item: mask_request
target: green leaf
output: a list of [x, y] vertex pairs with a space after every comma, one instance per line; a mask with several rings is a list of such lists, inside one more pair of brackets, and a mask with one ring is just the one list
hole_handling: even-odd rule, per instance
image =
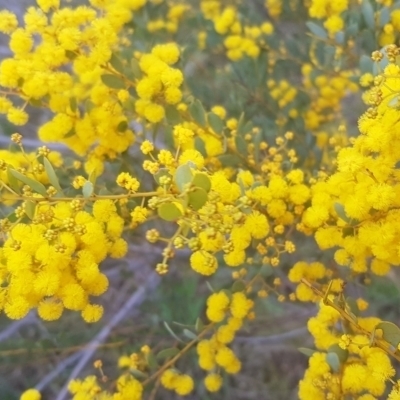
[[312, 34], [316, 36], [321, 39], [327, 39], [328, 37], [328, 35], [325, 29], [319, 25], [311, 21], [307, 21], [306, 24], [307, 28], [308, 27]]
[[334, 64], [336, 52], [336, 47], [334, 46], [329, 45], [325, 45], [324, 50], [324, 65], [327, 67]]
[[11, 168], [8, 164], [7, 169], [7, 174], [8, 184], [12, 190], [13, 189], [16, 193], [20, 194], [20, 187], [18, 179], [13, 175], [11, 173]]
[[206, 280], [206, 284], [211, 293], [214, 293], [215, 291], [211, 284], [207, 281]]
[[140, 68], [139, 63], [137, 59], [133, 57], [131, 60], [131, 71], [134, 77], [138, 79], [140, 79], [143, 75], [143, 74]]
[[29, 101], [28, 101], [31, 106], [36, 107], [41, 107], [43, 103], [42, 104], [42, 99], [36, 99], [30, 98]]
[[174, 177], [174, 181], [180, 192], [184, 191], [186, 186], [192, 182], [193, 176], [191, 169], [188, 164], [184, 164], [180, 166], [179, 166], [176, 171]]
[[252, 121], [247, 121], [247, 122], [241, 125], [237, 130], [237, 134], [243, 136], [248, 133], [253, 129], [253, 125]]
[[41, 183], [33, 179], [26, 176], [15, 170], [10, 168], [10, 174], [14, 176], [17, 179], [27, 185], [35, 192], [40, 194], [46, 198], [47, 194], [45, 186]]
[[328, 348], [328, 354], [330, 353], [334, 353], [337, 355], [340, 362], [342, 364], [346, 362], [348, 358], [349, 352], [347, 349], [342, 349], [338, 344], [334, 344]]
[[164, 321], [164, 323], [163, 321], [165, 327], [171, 335], [173, 337], [180, 342], [184, 343], [184, 341], [177, 336], [171, 328], [168, 323]]
[[346, 37], [345, 38], [345, 33], [342, 31], [340, 31], [335, 34], [335, 42], [338, 44], [344, 44]]
[[74, 52], [69, 50], [66, 50], [65, 53], [66, 57], [70, 60], [74, 60], [77, 56], [78, 55]]
[[218, 156], [218, 158], [223, 166], [226, 167], [236, 167], [242, 163], [241, 159], [237, 155], [231, 154], [223, 154], [225, 155]]
[[188, 194], [188, 204], [196, 211], [202, 208], [206, 203], [208, 199], [208, 197], [207, 192], [203, 189], [198, 187], [191, 190]]
[[211, 181], [207, 174], [203, 173], [196, 173], [194, 176], [193, 180], [192, 178], [192, 184], [193, 186], [201, 188], [208, 193], [210, 191], [211, 187]]
[[183, 331], [183, 335], [185, 335], [188, 339], [193, 340], [195, 340], [199, 337], [196, 334], [189, 330], [185, 328]]
[[374, 10], [371, 4], [368, 0], [364, 0], [362, 3], [361, 8], [361, 12], [364, 18], [366, 24], [368, 28], [374, 30], [375, 28], [375, 23]]
[[267, 278], [275, 274], [275, 269], [269, 264], [263, 264], [260, 269], [260, 275], [265, 278]]
[[161, 361], [166, 360], [172, 358], [178, 354], [179, 354], [179, 349], [175, 348], [168, 348], [161, 350], [158, 354], [157, 352], [156, 358]]
[[120, 132], [125, 132], [127, 130], [128, 126], [128, 124], [126, 120], [119, 122], [118, 126], [117, 127], [117, 131]]
[[373, 74], [376, 75], [382, 72], [384, 69], [389, 63], [389, 61], [386, 55], [385, 51], [385, 47], [384, 47], [380, 49], [381, 53], [384, 55], [381, 61], [377, 62], [374, 62], [373, 69]]
[[109, 61], [112, 67], [118, 72], [124, 75], [124, 65], [120, 58], [114, 53], [113, 53], [110, 60]]
[[339, 372], [340, 368], [340, 361], [338, 355], [334, 352], [328, 352], [326, 356], [326, 361], [331, 368], [335, 373]]
[[134, 369], [130, 369], [129, 371], [132, 376], [139, 379], [145, 379], [149, 376], [141, 371]]
[[43, 157], [43, 162], [45, 170], [50, 182], [55, 189], [62, 195], [64, 195], [61, 187], [59, 183], [59, 180], [52, 165], [49, 160], [45, 157]]
[[168, 221], [175, 221], [183, 215], [180, 209], [176, 204], [172, 203], [162, 203], [158, 208], [158, 214], [161, 219]]
[[174, 125], [176, 125], [180, 123], [181, 121], [181, 117], [178, 110], [172, 105], [167, 105], [165, 108], [165, 112], [166, 118], [169, 124]]
[[203, 139], [197, 136], [196, 138], [195, 136], [194, 145], [196, 150], [200, 152], [203, 156], [203, 157], [207, 157], [207, 153], [205, 143]]
[[379, 14], [379, 25], [382, 27], [389, 23], [390, 21], [390, 10], [388, 7], [384, 7], [380, 9]]
[[88, 99], [87, 101], [86, 99], [85, 106], [85, 110], [87, 113], [91, 113], [89, 112], [91, 111], [95, 108], [95, 104], [92, 101]]
[[345, 227], [343, 228], [342, 229], [342, 237], [345, 238], [349, 236], [354, 236], [355, 233], [354, 228], [350, 227]]
[[76, 97], [71, 97], [69, 100], [71, 111], [74, 112], [77, 110], [77, 102]]
[[196, 123], [200, 125], [201, 127], [205, 127], [206, 125], [206, 114], [204, 108], [202, 104], [199, 100], [196, 99], [189, 107], [189, 112], [192, 117]]
[[236, 136], [235, 138], [235, 142], [236, 148], [239, 153], [243, 155], [246, 155], [247, 153], [247, 144], [244, 138], [240, 136]]
[[85, 198], [89, 198], [93, 193], [94, 187], [92, 182], [88, 181], [86, 181], [82, 188], [82, 193], [84, 197]]
[[154, 370], [158, 368], [159, 366], [159, 365], [155, 356], [153, 352], [151, 351], [150, 350], [145, 356], [147, 363], [150, 369], [150, 370]]
[[231, 288], [231, 291], [232, 293], [241, 292], [245, 291], [246, 287], [245, 283], [242, 281], [236, 280], [233, 284]]
[[310, 357], [316, 352], [318, 351], [314, 349], [312, 349], [301, 347], [297, 349], [299, 350], [298, 351], [307, 356]]
[[211, 113], [208, 114], [208, 122], [211, 127], [214, 131], [216, 133], [220, 134], [222, 131], [224, 127], [224, 121], [217, 115], [211, 112]]
[[172, 178], [167, 168], [160, 168], [157, 173], [153, 175], [156, 182], [160, 185], [160, 178], [165, 176], [168, 177]]
[[32, 220], [34, 218], [36, 207], [36, 203], [32, 201], [27, 200], [26, 202], [25, 200], [25, 212], [28, 217]]
[[199, 316], [196, 320], [195, 327], [196, 332], [200, 333], [203, 329], [204, 328], [204, 324]]
[[374, 62], [372, 61], [371, 57], [367, 56], [365, 54], [360, 57], [359, 65], [361, 74], [370, 73], [372, 73], [373, 69]]
[[400, 104], [399, 97], [400, 96], [395, 96], [391, 99], [390, 99], [388, 103], [387, 102], [388, 107], [395, 108], [395, 109], [399, 109]]
[[112, 74], [105, 74], [101, 76], [101, 78], [102, 82], [108, 87], [114, 89], [125, 89], [126, 86], [125, 83], [122, 78]]
[[340, 218], [344, 221], [348, 223], [352, 222], [351, 221], [351, 219], [346, 215], [345, 210], [343, 205], [337, 202], [335, 202], [334, 207], [335, 210], [339, 218]]
[[356, 300], [355, 299], [351, 297], [347, 297], [345, 301], [347, 306], [352, 314], [354, 314], [357, 318], [360, 314], [360, 311]]
[[75, 135], [76, 133], [75, 127], [73, 127], [62, 137], [65, 139], [69, 138]]
[[385, 321], [383, 321], [376, 325], [375, 330], [380, 329], [383, 331], [383, 338], [394, 347], [397, 349], [398, 346], [400, 342], [400, 328], [396, 325], [393, 323]]

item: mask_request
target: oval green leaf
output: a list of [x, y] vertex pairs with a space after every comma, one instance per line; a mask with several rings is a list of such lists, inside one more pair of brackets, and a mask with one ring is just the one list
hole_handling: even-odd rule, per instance
[[203, 330], [204, 326], [204, 324], [200, 317], [199, 316], [196, 320], [195, 327], [196, 332], [201, 332]]
[[45, 186], [41, 183], [31, 178], [30, 178], [15, 170], [10, 168], [10, 174], [12, 175], [18, 180], [29, 186], [33, 191], [45, 197], [47, 196], [47, 194]]
[[338, 344], [334, 344], [328, 348], [328, 354], [330, 353], [334, 353], [337, 355], [340, 362], [342, 364], [346, 362], [348, 357], [349, 353], [347, 349], [342, 349]]
[[328, 35], [325, 29], [319, 25], [311, 21], [307, 21], [306, 24], [306, 25], [309, 29], [313, 35], [320, 39], [327, 39], [328, 37]]
[[191, 190], [188, 194], [188, 204], [196, 211], [203, 207], [206, 203], [208, 199], [208, 197], [207, 192], [203, 189], [198, 187]]
[[183, 335], [187, 337], [187, 338], [191, 340], [195, 340], [199, 337], [197, 335], [188, 329], [185, 328], [183, 331]]
[[156, 182], [160, 185], [160, 178], [166, 176], [171, 178], [171, 176], [167, 168], [160, 168], [158, 172], [155, 174], [153, 176]]
[[127, 121], [123, 120], [125, 121], [121, 121], [117, 126], [117, 131], [120, 132], [125, 132], [127, 130], [128, 126], [128, 125]]
[[334, 352], [328, 352], [326, 356], [326, 361], [331, 368], [335, 373], [339, 372], [340, 368], [340, 361], [338, 355]]
[[171, 335], [173, 337], [180, 342], [184, 343], [183, 340], [178, 337], [172, 329], [167, 322], [163, 321], [165, 322], [163, 322], [165, 327]]
[[217, 115], [211, 112], [211, 113], [208, 114], [208, 122], [214, 132], [220, 134], [222, 131], [224, 127], [224, 121]]
[[167, 221], [175, 221], [183, 215], [180, 209], [173, 203], [164, 203], [159, 206], [157, 211], [160, 218]]
[[12, 173], [11, 175], [11, 169], [12, 169], [8, 164], [7, 169], [7, 174], [8, 184], [12, 190], [13, 189], [16, 193], [20, 194], [20, 186], [18, 180]]
[[150, 370], [154, 370], [158, 368], [158, 366], [159, 366], [156, 358], [152, 351], [150, 351], [150, 352], [146, 354], [146, 360], [148, 365], [150, 369]]
[[134, 369], [130, 369], [129, 371], [132, 376], [139, 379], [145, 379], [149, 376], [141, 371]]
[[109, 61], [112, 67], [118, 72], [122, 74], [124, 74], [124, 65], [120, 58], [114, 53], [113, 53], [110, 60]]
[[176, 171], [174, 176], [174, 180], [180, 192], [184, 192], [186, 185], [190, 184], [192, 182], [193, 176], [191, 169], [187, 164], [186, 164], [179, 166]]
[[312, 349], [301, 347], [297, 349], [299, 350], [298, 351], [307, 356], [310, 357], [316, 352], [318, 351], [314, 349]]
[[361, 7], [361, 11], [364, 18], [366, 24], [368, 28], [374, 30], [375, 28], [375, 21], [374, 10], [371, 4], [368, 0], [364, 0], [362, 3]]
[[175, 348], [168, 348], [161, 350], [158, 354], [157, 352], [156, 358], [161, 361], [169, 359], [179, 354], [179, 349]]
[[63, 192], [61, 187], [59, 183], [59, 180], [53, 167], [49, 160], [45, 157], [43, 157], [43, 163], [45, 170], [50, 182], [57, 191], [63, 196]]
[[36, 207], [36, 203], [31, 201], [26, 201], [25, 204], [25, 212], [28, 217], [32, 220], [33, 220], [35, 213]]
[[206, 125], [206, 114], [204, 108], [202, 104], [199, 100], [196, 99], [189, 107], [189, 112], [192, 117], [196, 123], [198, 123], [200, 126], [205, 127]]
[[94, 187], [92, 182], [88, 181], [86, 181], [82, 188], [82, 193], [85, 198], [89, 198], [93, 193]]
[[204, 140], [201, 138], [197, 136], [194, 141], [194, 146], [196, 150], [200, 152], [203, 156], [203, 157], [207, 157], [207, 152]]
[[376, 325], [375, 330], [380, 329], [383, 331], [383, 338], [389, 343], [397, 349], [398, 346], [400, 342], [400, 328], [396, 325], [393, 323], [386, 321], [384, 321]]
[[102, 75], [101, 78], [102, 82], [108, 87], [114, 89], [123, 89], [126, 87], [125, 83], [122, 78], [112, 74], [104, 74], [106, 75]]
[[345, 209], [343, 205], [337, 202], [335, 202], [334, 207], [335, 210], [339, 218], [340, 218], [344, 221], [350, 224], [351, 220], [346, 214]]
[[201, 188], [208, 193], [210, 191], [211, 187], [211, 181], [207, 174], [203, 173], [196, 173], [193, 178], [192, 183], [193, 186]]
[[231, 292], [234, 293], [239, 292], [243, 292], [246, 288], [246, 286], [244, 282], [242, 281], [238, 281], [238, 280], [234, 282], [231, 288]]

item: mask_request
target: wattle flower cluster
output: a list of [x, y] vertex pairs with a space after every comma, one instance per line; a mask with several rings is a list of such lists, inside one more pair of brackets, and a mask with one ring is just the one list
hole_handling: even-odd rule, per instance
[[[127, 126], [127, 120], [122, 104], [130, 95], [126, 89], [132, 84], [129, 80], [121, 78], [121, 71], [115, 71], [113, 52], [119, 45], [119, 34], [124, 24], [132, 19], [132, 12], [144, 6], [145, 0], [136, 0], [129, 2], [121, 0], [113, 0], [106, 3], [99, 1], [91, 1], [91, 6], [79, 6], [75, 8], [60, 8], [60, 1], [47, 2], [38, 1], [39, 7], [30, 7], [24, 15], [24, 26], [19, 27], [16, 16], [7, 10], [0, 13], [0, 32], [10, 35], [10, 48], [14, 55], [2, 61], [0, 65], [0, 85], [7, 90], [10, 96], [0, 95], [0, 112], [6, 114], [9, 121], [16, 125], [24, 125], [28, 119], [26, 108], [27, 104], [46, 107], [52, 111], [54, 117], [39, 128], [39, 137], [44, 141], [55, 141], [64, 143], [80, 155], [89, 155], [86, 165], [87, 173], [97, 170], [100, 174], [103, 170], [102, 161], [124, 151], [133, 143], [134, 134]], [[85, 107], [77, 106], [84, 103]]]
[[[345, 396], [366, 400], [371, 400], [383, 395], [385, 391], [387, 382], [391, 382], [395, 372], [389, 357], [385, 352], [378, 348], [370, 346], [370, 337], [364, 334], [353, 332], [344, 334], [338, 330], [338, 323], [341, 319], [339, 312], [330, 306], [325, 305], [321, 302], [318, 314], [309, 320], [308, 329], [314, 338], [317, 349], [311, 356], [309, 360], [309, 367], [299, 385], [299, 399], [304, 400], [312, 399], [319, 400], [324, 400], [328, 398], [338, 398]], [[362, 329], [372, 333], [376, 325], [381, 321], [377, 318], [358, 318], [357, 322]], [[389, 397], [389, 399], [395, 399], [398, 397]]]
[[[201, 3], [201, 10], [205, 18], [212, 20], [216, 32], [220, 35], [225, 36], [224, 42], [224, 46], [226, 50], [226, 56], [233, 61], [237, 61], [247, 56], [257, 59], [260, 54], [262, 47], [266, 45], [265, 38], [273, 34], [274, 28], [270, 22], [265, 22], [260, 25], [250, 25], [246, 26], [241, 19], [240, 15], [236, 7], [228, 6], [223, 8], [221, 3], [215, 1], [203, 0]], [[205, 40], [202, 36], [199, 43]], [[200, 47], [204, 47], [202, 44]]]
[[[400, 88], [400, 69], [393, 61], [400, 50], [395, 46], [390, 46], [385, 50], [390, 62], [374, 80], [375, 85], [363, 96], [371, 106], [359, 119], [359, 127], [361, 134], [353, 140], [352, 145], [339, 151], [337, 158], [337, 171], [327, 179], [316, 183], [312, 188], [311, 206], [303, 214], [302, 223], [315, 232], [315, 239], [322, 250], [339, 247], [335, 252], [334, 259], [339, 265], [348, 266], [357, 274], [371, 272], [378, 275], [386, 275], [392, 265], [400, 265], [400, 254], [397, 239], [400, 233], [399, 226], [400, 188], [397, 164], [400, 160], [398, 131], [399, 127], [399, 111], [391, 105], [395, 100]], [[383, 58], [383, 54], [376, 52], [373, 57], [378, 61]]]
[[165, 117], [165, 110], [164, 105], [176, 105], [182, 100], [182, 94], [180, 87], [183, 82], [183, 75], [180, 69], [170, 67], [177, 62], [180, 56], [180, 51], [176, 44], [170, 43], [171, 44], [157, 45], [152, 49], [150, 54], [142, 54], [139, 61], [139, 66], [144, 75], [136, 84], [136, 91], [139, 98], [135, 103], [135, 109], [139, 116], [144, 116], [150, 123], [158, 123]]
[[213, 335], [208, 339], [201, 340], [197, 346], [200, 367], [209, 373], [205, 379], [204, 383], [208, 391], [213, 392], [218, 391], [222, 384], [222, 378], [218, 372], [219, 368], [230, 374], [235, 374], [239, 372], [241, 368], [241, 363], [233, 351], [228, 345], [234, 340], [236, 333], [242, 326], [245, 318], [254, 318], [254, 313], [251, 311], [254, 305], [253, 301], [247, 298], [244, 292], [237, 292], [230, 294], [224, 291], [220, 291], [210, 295], [207, 301], [207, 318], [212, 322], [220, 324]]
[[[173, 132], [179, 147], [188, 148], [174, 156], [170, 151], [162, 149], [157, 154], [152, 143], [146, 140], [141, 147], [143, 153], [149, 156], [150, 160], [144, 160], [143, 168], [152, 174], [159, 185], [157, 195], [150, 199], [148, 206], [157, 211], [160, 217], [166, 220], [176, 221], [180, 228], [172, 243], [177, 250], [187, 246], [191, 249], [190, 264], [193, 270], [207, 276], [215, 273], [218, 267], [217, 254], [223, 252], [224, 262], [231, 267], [238, 267], [254, 254], [253, 245], [256, 249], [255, 262], [259, 264], [271, 264], [277, 267], [281, 254], [295, 252], [295, 245], [289, 240], [281, 240], [288, 227], [298, 221], [310, 196], [310, 191], [306, 184], [303, 172], [297, 168], [285, 174], [280, 167], [284, 156], [276, 149], [272, 149], [260, 163], [261, 171], [259, 176], [243, 171], [231, 178], [230, 171], [213, 171], [206, 166], [212, 166], [214, 157], [205, 157], [198, 151], [187, 146], [194, 136], [194, 131], [182, 125], [176, 125]], [[132, 212], [133, 222], [142, 223], [148, 214], [142, 206]], [[150, 241], [155, 241], [159, 238], [149, 232]], [[294, 159], [295, 155], [289, 149], [287, 158]], [[278, 141], [283, 147], [284, 139]]]
[[344, 19], [343, 21], [342, 13], [348, 9], [348, 0], [340, 0], [333, 3], [328, 0], [312, 0], [311, 6], [309, 9], [309, 13], [310, 17], [320, 19], [326, 19], [324, 22], [324, 26], [327, 30], [330, 36], [332, 37], [338, 32], [342, 30], [344, 26]]
[[94, 203], [91, 212], [84, 211], [84, 201], [77, 200], [69, 204], [61, 202], [55, 205], [44, 202], [38, 204], [31, 223], [16, 222], [5, 230], [6, 238], [4, 244], [0, 250], [0, 276], [1, 280], [0, 299], [0, 307], [10, 319], [22, 319], [31, 309], [36, 308], [41, 319], [50, 321], [59, 319], [65, 310], [79, 311], [86, 322], [97, 322], [103, 314], [103, 306], [91, 302], [91, 296], [99, 296], [108, 289], [108, 277], [99, 269], [99, 264], [108, 256], [119, 258], [126, 254], [127, 244], [121, 237], [124, 221], [116, 212], [116, 205], [110, 200], [99, 200]]

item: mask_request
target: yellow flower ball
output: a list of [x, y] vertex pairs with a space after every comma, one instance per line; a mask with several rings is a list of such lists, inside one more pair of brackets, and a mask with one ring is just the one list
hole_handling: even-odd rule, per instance
[[221, 375], [220, 375], [216, 373], [208, 374], [204, 381], [205, 386], [208, 391], [211, 392], [215, 392], [219, 391], [222, 385], [223, 381]]
[[41, 400], [41, 395], [39, 391], [35, 389], [28, 389], [20, 396], [20, 400]]

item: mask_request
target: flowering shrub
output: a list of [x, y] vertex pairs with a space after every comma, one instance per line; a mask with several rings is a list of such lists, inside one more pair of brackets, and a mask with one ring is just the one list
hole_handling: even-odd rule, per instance
[[[3, 217], [0, 221], [0, 310], [11, 320], [23, 319], [33, 309], [43, 321], [58, 321], [64, 313], [78, 312], [86, 323], [99, 322], [105, 309], [98, 299], [110, 286], [101, 264], [107, 258], [123, 259], [127, 255], [131, 232], [138, 231], [149, 243], [163, 243], [162, 260], [153, 267], [159, 275], [167, 275], [179, 251], [188, 250], [187, 268], [208, 279], [222, 271], [229, 271], [231, 285], [215, 280], [205, 301], [205, 317], [183, 331], [186, 342], [166, 325], [172, 336], [184, 343], [160, 350], [151, 343], [138, 343], [140, 350], [120, 358], [119, 365], [125, 369], [110, 385], [99, 359], [94, 365], [98, 374], [72, 380], [68, 387], [73, 399], [141, 399], [158, 384], [182, 397], [193, 392], [200, 383], [177, 365], [183, 356], [194, 348], [207, 392], [219, 392], [225, 376], [238, 373], [243, 366], [232, 345], [239, 330], [256, 317], [256, 305], [259, 298], [275, 297], [280, 301], [317, 303], [318, 313], [306, 325], [315, 342], [315, 349], [301, 349], [310, 359], [299, 389], [299, 399], [375, 399], [387, 394], [390, 400], [400, 399], [400, 387], [393, 361], [399, 359], [400, 329], [392, 322], [361, 315], [369, 306], [361, 296], [356, 300], [347, 296], [345, 285], [373, 284], [375, 275], [386, 276], [400, 261], [398, 238], [400, 234], [399, 136], [400, 48], [395, 45], [400, 31], [398, 4], [391, 1], [268, 0], [249, 4], [233, 1], [205, 0], [179, 3], [165, 0], [92, 0], [76, 6], [56, 0], [38, 0], [20, 17], [6, 10], [0, 12], [0, 33], [8, 35], [11, 55], [0, 61], [0, 113], [21, 132], [34, 108], [45, 109], [47, 118], [36, 133], [44, 145], [28, 153], [21, 133], [12, 133], [10, 150], [0, 150], [0, 192]], [[356, 123], [348, 105], [357, 106], [357, 98], [368, 106]], [[42, 394], [33, 387], [20, 394], [22, 400], [39, 400]], [[74, 155], [70, 159], [45, 143], [61, 143]], [[313, 254], [296, 255], [299, 246], [316, 241]]]

